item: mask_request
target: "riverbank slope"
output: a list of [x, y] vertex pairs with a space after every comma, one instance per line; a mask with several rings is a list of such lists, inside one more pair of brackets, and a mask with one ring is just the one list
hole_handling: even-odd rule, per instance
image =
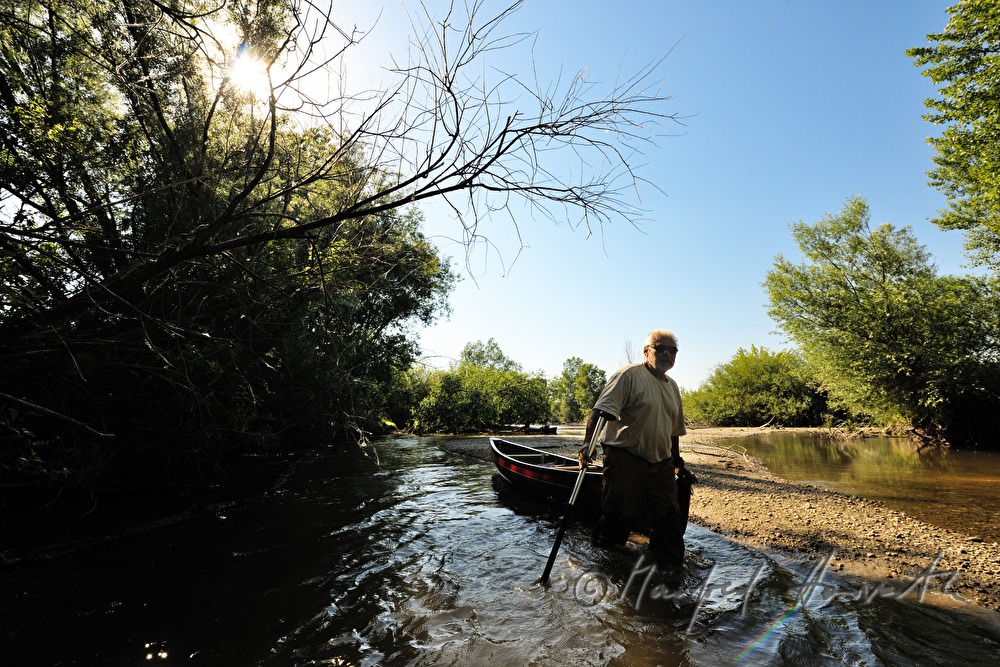
[[[768, 471], [762, 462], [718, 445], [720, 440], [761, 433], [758, 428], [694, 428], [681, 439], [682, 457], [698, 478], [691, 504], [691, 521], [742, 544], [792, 558], [829, 562], [829, 570], [861, 577], [871, 582], [896, 582], [895, 588], [906, 588], [907, 582], [924, 581], [929, 591], [945, 592], [944, 602], [976, 604], [1000, 612], [1000, 546], [975, 536], [933, 526], [873, 501], [779, 478]], [[524, 437], [525, 444], [570, 450], [578, 447], [583, 437], [576, 431], [560, 427], [558, 436]], [[443, 449], [488, 459], [488, 438], [448, 440], [442, 442]], [[935, 576], [927, 577], [930, 567]]]

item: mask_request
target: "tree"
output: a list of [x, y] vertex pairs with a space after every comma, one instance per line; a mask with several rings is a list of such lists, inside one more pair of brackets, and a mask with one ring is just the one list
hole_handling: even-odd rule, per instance
[[575, 395], [575, 379], [583, 363], [582, 359], [578, 357], [571, 357], [564, 362], [563, 369], [560, 375], [555, 378], [549, 383], [550, 405], [550, 413], [557, 422], [568, 423], [576, 422], [581, 419], [582, 409]]
[[940, 136], [928, 140], [937, 152], [933, 158], [936, 167], [929, 172], [930, 182], [947, 196], [948, 207], [933, 221], [943, 229], [966, 229], [966, 246], [975, 260], [1000, 269], [1000, 5], [990, 0], [962, 0], [947, 10], [950, 18], [944, 32], [926, 36], [933, 46], [910, 48], [907, 53], [939, 89], [940, 97], [926, 100], [926, 106], [933, 111], [924, 118], [932, 123], [946, 126]]
[[[641, 179], [628, 162], [663, 115], [661, 93], [645, 93], [656, 63], [602, 95], [580, 75], [559, 88], [482, 74], [491, 52], [517, 46], [525, 36], [502, 34], [502, 22], [520, 3], [484, 20], [477, 1], [461, 19], [453, 12], [418, 31], [411, 61], [389, 68], [393, 80], [377, 91], [347, 91], [338, 65], [362, 35], [339, 27], [316, 5], [285, 0], [160, 3], [147, 0], [15, 0], [0, 10], [0, 174], [0, 427], [17, 435], [0, 452], [0, 467], [41, 459], [38, 470], [71, 468], [90, 479], [108, 476], [127, 457], [151, 470], [181, 458], [204, 460], [207, 440], [223, 449], [285, 438], [294, 430], [303, 442], [316, 442], [323, 423], [362, 435], [379, 421], [387, 382], [415, 356], [406, 328], [441, 313], [454, 276], [420, 232], [414, 205], [434, 197], [449, 202], [468, 242], [478, 237], [480, 220], [520, 197], [539, 210], [575, 210], [588, 229], [641, 214], [627, 199]], [[240, 85], [242, 68], [257, 69], [264, 87]], [[562, 154], [578, 155], [584, 171], [561, 170]], [[317, 77], [326, 73], [328, 91], [317, 92]]]
[[606, 375], [593, 364], [585, 363], [578, 357], [571, 357], [564, 362], [563, 372], [549, 383], [550, 411], [555, 420], [565, 423], [580, 422], [589, 412], [606, 383]]
[[460, 353], [459, 366], [467, 365], [480, 368], [501, 371], [523, 371], [521, 365], [510, 359], [504, 354], [495, 340], [491, 337], [487, 342], [477, 341], [466, 344]]
[[573, 397], [582, 410], [581, 418], [585, 418], [593, 407], [607, 382], [605, 372], [592, 364], [584, 363], [580, 367], [574, 379], [574, 390]]
[[448, 370], [432, 372], [427, 393], [415, 411], [414, 428], [419, 432], [470, 432], [490, 430], [504, 425], [529, 423], [545, 419], [548, 413], [548, 386], [543, 376], [523, 372], [519, 364], [505, 356], [494, 340], [485, 343], [478, 341], [466, 345], [458, 363]]
[[486, 406], [486, 398], [465, 385], [461, 375], [452, 371], [436, 371], [431, 374], [427, 394], [418, 405], [415, 411], [413, 426], [417, 433], [440, 432], [460, 433], [477, 430], [474, 425], [489, 419], [490, 410]]
[[881, 420], [901, 419], [925, 436], [965, 441], [969, 433], [983, 434], [996, 414], [1000, 349], [1000, 298], [991, 282], [977, 277], [938, 276], [925, 248], [918, 244], [908, 228], [897, 229], [887, 223], [872, 229], [868, 205], [861, 197], [849, 200], [839, 214], [811, 225], [800, 222], [792, 225], [792, 233], [805, 259], [797, 265], [778, 255], [764, 282], [771, 304], [769, 313], [788, 337], [797, 343], [830, 399], [856, 413], [872, 415]]
[[786, 350], [772, 352], [762, 347], [751, 346], [750, 350], [739, 349], [731, 360], [716, 367], [702, 386], [684, 396], [685, 414], [690, 419], [719, 426], [755, 426], [773, 423], [789, 426], [816, 426], [822, 423], [827, 402], [808, 372], [803, 358], [795, 352]]

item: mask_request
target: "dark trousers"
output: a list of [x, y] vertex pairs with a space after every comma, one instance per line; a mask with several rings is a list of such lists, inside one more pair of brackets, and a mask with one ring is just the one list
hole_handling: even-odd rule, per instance
[[680, 516], [677, 495], [677, 487], [672, 459], [667, 459], [655, 464], [615, 447], [606, 447], [604, 459], [604, 474], [602, 494], [602, 516], [594, 530], [593, 540], [598, 546], [623, 545], [632, 530], [640, 521], [647, 522], [651, 529], [650, 550], [658, 566], [662, 568], [682, 566], [684, 553], [683, 526]]

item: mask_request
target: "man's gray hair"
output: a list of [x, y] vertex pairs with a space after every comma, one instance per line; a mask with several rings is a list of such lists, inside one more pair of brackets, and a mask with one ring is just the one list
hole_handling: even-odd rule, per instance
[[649, 333], [645, 339], [644, 346], [649, 346], [654, 339], [668, 338], [674, 341], [676, 346], [677, 338], [672, 331], [664, 329], [658, 329]]

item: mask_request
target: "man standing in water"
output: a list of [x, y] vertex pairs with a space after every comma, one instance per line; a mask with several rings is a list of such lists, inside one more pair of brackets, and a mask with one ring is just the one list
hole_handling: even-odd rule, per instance
[[[590, 443], [599, 415], [603, 412], [609, 421], [604, 442], [604, 475], [602, 497], [602, 515], [593, 533], [593, 543], [598, 546], [624, 545], [634, 525], [640, 517], [648, 517], [652, 529], [650, 549], [658, 567], [673, 576], [679, 576], [684, 558], [683, 530], [679, 510], [675, 469], [684, 465], [679, 452], [679, 437], [686, 432], [679, 388], [665, 373], [673, 367], [678, 349], [675, 334], [666, 330], [655, 330], [647, 336], [643, 349], [644, 361], [620, 368], [612, 375], [595, 404], [587, 422], [585, 442]], [[588, 443], [578, 453], [582, 464], [587, 463]]]

